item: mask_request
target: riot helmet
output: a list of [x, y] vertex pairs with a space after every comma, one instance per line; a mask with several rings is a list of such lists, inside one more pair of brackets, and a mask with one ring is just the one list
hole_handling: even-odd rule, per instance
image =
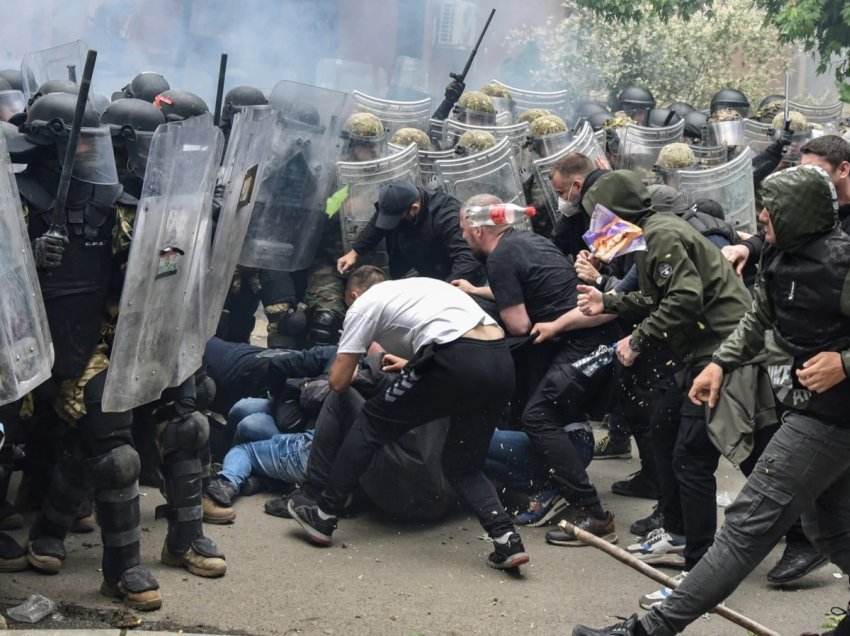
[[480, 89], [479, 91], [492, 98], [513, 99], [509, 89], [503, 85], [495, 83], [489, 83]]
[[556, 115], [545, 115], [534, 120], [529, 127], [529, 144], [532, 150], [538, 157], [543, 158], [551, 155], [565, 147], [572, 138], [568, 128], [563, 120]]
[[160, 110], [165, 117], [167, 122], [180, 121], [209, 113], [208, 105], [200, 97], [188, 91], [176, 89], [170, 89], [158, 95], [153, 100], [154, 105]]
[[484, 93], [479, 91], [470, 91], [462, 94], [453, 110], [457, 120], [472, 125], [495, 125], [496, 121], [496, 110], [490, 97]]
[[685, 126], [683, 134], [685, 138], [694, 142], [702, 141], [705, 127], [707, 125], [708, 115], [701, 111], [694, 110], [684, 115]]
[[378, 158], [386, 154], [387, 146], [387, 134], [383, 124], [373, 113], [359, 112], [349, 116], [344, 125], [342, 134], [347, 143], [342, 156], [348, 161], [366, 161]]
[[684, 118], [686, 114], [687, 114], [697, 109], [689, 103], [683, 102], [672, 102], [667, 108], [676, 112], [679, 117]]
[[140, 99], [128, 98], [123, 98], [115, 101], [102, 113], [101, 123], [109, 127], [114, 147], [119, 155], [122, 148], [126, 149], [127, 163], [127, 169], [140, 177], [144, 176], [148, 154], [154, 133], [159, 126], [166, 123], [164, 114], [151, 103]]
[[497, 144], [497, 140], [490, 132], [481, 130], [472, 130], [464, 133], [459, 139], [455, 149], [456, 153], [462, 156], [474, 154], [488, 150]]
[[676, 170], [688, 169], [692, 169], [696, 167], [697, 161], [693, 151], [689, 145], [684, 143], [672, 143], [661, 148], [654, 170], [660, 182], [670, 186], [676, 187], [674, 177]]
[[[792, 134], [792, 140], [785, 150], [783, 160], [789, 163], [798, 163], [800, 159], [800, 149], [802, 145], [813, 137], [813, 130], [806, 117], [801, 113], [791, 109], [788, 114], [789, 118], [788, 126]], [[786, 125], [784, 110], [774, 116], [771, 126], [774, 132], [774, 135], [777, 139]]]
[[750, 104], [748, 99], [744, 93], [734, 88], [723, 88], [715, 93], [711, 100], [710, 107], [710, 112], [712, 115], [718, 111], [724, 109], [732, 109], [738, 112], [742, 118], [748, 117], [749, 113]]
[[10, 84], [13, 90], [18, 90], [23, 92], [23, 77], [21, 71], [17, 69], [2, 69], [0, 72], [0, 76]]
[[772, 95], [763, 99], [756, 114], [756, 118], [763, 123], [771, 123], [776, 115], [782, 112], [784, 116], [785, 99], [784, 96], [778, 95]]
[[416, 128], [406, 127], [396, 130], [390, 142], [396, 145], [406, 147], [412, 143], [416, 144], [419, 150], [426, 151], [432, 150], [432, 146], [428, 135], [423, 131]]
[[594, 113], [588, 116], [587, 121], [595, 132], [603, 129], [607, 121], [613, 117], [609, 112], [597, 112], [599, 113]]
[[638, 124], [643, 125], [646, 120], [647, 113], [656, 106], [656, 101], [652, 94], [648, 89], [637, 86], [629, 86], [621, 91], [617, 98], [618, 110], [623, 111]]
[[723, 108], [713, 111], [707, 120], [707, 125], [708, 137], [707, 141], [708, 145], [717, 146], [724, 145], [734, 147], [742, 146], [744, 142], [744, 121], [738, 110], [731, 108]]
[[225, 96], [219, 121], [220, 128], [229, 129], [233, 122], [233, 118], [236, 112], [247, 106], [263, 106], [268, 104], [268, 101], [260, 89], [250, 86], [245, 85], [232, 88]]
[[605, 114], [606, 118], [611, 116], [607, 105], [600, 101], [589, 99], [582, 99], [572, 105], [572, 123], [575, 129], [584, 120], [589, 121], [592, 115]]
[[[118, 182], [109, 127], [100, 125], [100, 116], [90, 103], [86, 101], [80, 133], [77, 144], [72, 177], [85, 182], [99, 184], [114, 184]], [[40, 146], [56, 146], [60, 166], [64, 158], [76, 107], [77, 96], [67, 93], [48, 93], [35, 101], [28, 110], [26, 121], [19, 129], [29, 143]]]
[[27, 101], [30, 106], [41, 97], [45, 95], [57, 93], [63, 93], [75, 95], [79, 94], [79, 86], [73, 82], [66, 80], [48, 80], [39, 86], [35, 94]]
[[653, 128], [661, 128], [670, 126], [680, 121], [681, 117], [677, 114], [675, 110], [667, 108], [653, 108], [648, 113], [645, 126]]
[[153, 72], [142, 72], [135, 76], [128, 85], [122, 88], [120, 92], [113, 95], [113, 100], [124, 98], [132, 98], [139, 99], [153, 103], [156, 97], [167, 91], [171, 88], [167, 80], [160, 74]]

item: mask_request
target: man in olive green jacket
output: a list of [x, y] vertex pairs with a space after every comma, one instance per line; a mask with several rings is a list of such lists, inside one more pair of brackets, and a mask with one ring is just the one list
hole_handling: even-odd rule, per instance
[[[579, 306], [585, 314], [615, 313], [639, 323], [631, 334], [617, 343], [617, 358], [626, 366], [631, 365], [642, 351], [665, 343], [684, 364], [679, 385], [673, 387], [664, 402], [681, 407], [680, 417], [675, 413], [667, 420], [671, 425], [653, 440], [668, 449], [658, 453], [673, 458], [673, 480], [661, 480], [661, 510], [668, 530], [684, 532], [684, 569], [690, 570], [713, 542], [716, 529], [716, 470], [720, 454], [708, 435], [705, 408], [692, 405], [686, 398], [686, 387], [710, 360], [713, 352], [734, 330], [749, 308], [752, 298], [718, 248], [680, 217], [656, 212], [652, 207], [649, 193], [637, 175], [631, 171], [617, 170], [600, 177], [584, 196], [582, 204], [588, 215], [600, 204], [624, 219], [642, 228], [647, 250], [634, 253], [639, 279], [639, 291], [625, 294], [604, 294], [592, 288], [580, 286]], [[672, 530], [669, 523], [681, 517], [681, 529]]]

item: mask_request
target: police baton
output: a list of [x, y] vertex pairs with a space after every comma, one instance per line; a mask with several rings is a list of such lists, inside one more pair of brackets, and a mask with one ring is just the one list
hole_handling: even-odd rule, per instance
[[[622, 563], [634, 569], [660, 584], [672, 589], [676, 588], [678, 584], [672, 577], [668, 576], [620, 548], [597, 536], [574, 525], [568, 521], [562, 520], [558, 525], [563, 529], [574, 534], [581, 542], [594, 547], [606, 553]], [[780, 636], [778, 633], [723, 605], [716, 605], [711, 611], [758, 636]]]
[[225, 53], [221, 54], [215, 105], [214, 108], [214, 125], [218, 126], [220, 120], [223, 98], [224, 87], [226, 72], [228, 55]]
[[62, 166], [62, 170], [57, 192], [51, 225], [47, 235], [65, 238], [65, 210], [80, 132], [87, 102], [92, 77], [98, 51], [89, 50], [87, 55], [79, 90], [73, 119]]

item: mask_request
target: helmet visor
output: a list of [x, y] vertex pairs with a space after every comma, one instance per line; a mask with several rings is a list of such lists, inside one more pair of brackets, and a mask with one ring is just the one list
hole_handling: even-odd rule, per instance
[[[108, 126], [101, 126], [97, 128], [82, 128], [77, 143], [72, 174], [73, 178], [92, 184], [109, 185], [118, 183], [117, 173], [113, 150], [111, 134]], [[57, 147], [60, 164], [64, 161], [67, 146], [68, 138], [64, 136], [57, 139]]]
[[22, 91], [12, 90], [0, 91], [0, 120], [4, 121], [8, 121], [13, 115], [24, 112], [26, 105], [26, 100]]

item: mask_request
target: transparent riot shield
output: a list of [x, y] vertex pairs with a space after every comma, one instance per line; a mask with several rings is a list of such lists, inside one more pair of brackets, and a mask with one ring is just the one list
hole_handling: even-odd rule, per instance
[[757, 154], [765, 150], [772, 141], [772, 129], [770, 123], [745, 118], [743, 131], [744, 143], [748, 146]]
[[348, 188], [348, 195], [342, 206], [340, 218], [344, 251], [349, 252], [362, 228], [366, 226], [375, 213], [379, 192], [384, 186], [392, 182], [404, 180], [421, 186], [418, 157], [418, 147], [411, 143], [407, 148], [387, 157], [364, 162], [337, 162], [337, 188]]
[[210, 338], [214, 334], [227, 294], [252, 214], [258, 182], [268, 155], [270, 137], [273, 131], [276, 118], [268, 106], [246, 108], [237, 112], [231, 130], [230, 142], [219, 175], [219, 182], [225, 186], [215, 231], [206, 279], [206, 324], [205, 337]]
[[665, 127], [652, 128], [636, 125], [630, 125], [625, 128], [618, 153], [619, 157], [619, 168], [637, 171], [643, 180], [650, 183], [654, 180], [653, 169], [657, 161], [661, 148], [668, 144], [682, 141], [685, 122], [681, 120], [675, 124]]
[[491, 83], [504, 87], [509, 91], [515, 104], [514, 116], [517, 117], [528, 110], [537, 109], [548, 109], [566, 121], [567, 114], [570, 97], [567, 90], [548, 92], [526, 90], [509, 86], [494, 79]]
[[340, 157], [343, 141], [341, 134], [345, 121], [354, 109], [353, 97], [344, 93], [284, 80], [274, 87], [270, 100], [272, 107], [279, 111], [271, 137], [269, 155], [259, 180], [253, 212], [238, 263], [251, 267], [283, 271], [296, 271], [310, 267], [320, 242], [326, 216], [326, 202], [334, 188], [334, 166]]
[[351, 94], [354, 90], [361, 90], [367, 94], [381, 98], [387, 95], [388, 81], [386, 71], [381, 67], [366, 63], [348, 60], [324, 58], [319, 60], [316, 66], [315, 79], [316, 86], [327, 89]]
[[709, 121], [706, 125], [706, 142], [712, 145], [740, 146], [744, 144], [744, 130], [745, 120], [741, 119], [727, 121]]
[[0, 390], [0, 405], [17, 400], [49, 378], [54, 358], [54, 352], [43, 302], [14, 174], [4, 135], [0, 134], [0, 290]]
[[138, 206], [103, 400], [104, 411], [124, 411], [158, 399], [164, 389], [181, 383], [200, 366], [205, 342], [206, 319], [203, 282], [208, 265], [211, 222], [211, 201], [223, 145], [222, 132], [212, 124], [210, 114], [160, 126], [153, 137], [141, 196]]
[[15, 90], [0, 91], [0, 121], [7, 122], [13, 115], [24, 112], [26, 108], [26, 99], [21, 91]]
[[814, 123], [823, 125], [837, 122], [840, 119], [844, 104], [840, 102], [824, 106], [818, 106], [808, 105], [790, 100], [788, 101], [790, 110], [798, 111], [806, 117], [809, 123]]
[[[419, 161], [419, 168], [422, 185], [428, 189], [436, 189], [434, 162], [440, 159], [450, 159], [456, 157], [455, 149], [441, 150], [435, 150], [427, 151], [419, 149], [418, 153]], [[390, 153], [397, 153], [405, 149], [404, 147], [393, 144], [389, 144]]]
[[531, 170], [534, 176], [535, 182], [541, 189], [546, 203], [547, 210], [553, 222], [557, 221], [558, 209], [558, 197], [552, 186], [550, 178], [552, 169], [559, 160], [570, 153], [580, 153], [585, 155], [596, 165], [609, 165], [603, 151], [600, 147], [592, 127], [585, 120], [579, 127], [569, 144], [565, 146], [555, 153], [543, 158], [535, 159], [531, 164]]
[[726, 220], [737, 230], [752, 233], [756, 232], [756, 216], [752, 161], [754, 154], [750, 148], [746, 147], [737, 157], [722, 165], [702, 170], [681, 170], [676, 172], [679, 189], [689, 205], [701, 199], [713, 199], [722, 205]]
[[509, 98], [491, 97], [491, 100], [496, 111], [496, 126], [506, 126], [515, 123], [516, 104], [514, 100]]
[[83, 40], [78, 40], [46, 49], [27, 53], [23, 58], [21, 68], [25, 96], [29, 99], [38, 91], [39, 86], [50, 80], [64, 80], [79, 84], [81, 77], [87, 52], [89, 47]]
[[720, 165], [727, 162], [729, 153], [727, 146], [700, 146], [692, 145], [690, 147], [693, 152], [699, 166], [702, 167], [708, 167]]
[[387, 130], [390, 137], [400, 128], [409, 127], [416, 128], [423, 131], [427, 131], [430, 120], [431, 102], [430, 98], [410, 102], [394, 101], [373, 97], [359, 91], [355, 90], [353, 96], [359, 110], [372, 113], [381, 120]]
[[[453, 159], [435, 161], [436, 178], [441, 190], [453, 196], [462, 202], [477, 194], [493, 194], [505, 202], [525, 205], [525, 201], [520, 174], [515, 154], [508, 138], [504, 136], [495, 146], [486, 151]], [[530, 222], [526, 221], [521, 227], [530, 229]]]
[[526, 143], [528, 134], [528, 123], [524, 122], [507, 126], [476, 126], [452, 120], [446, 120], [445, 125], [447, 147], [454, 148], [464, 133], [471, 131], [482, 131], [491, 133], [498, 140], [504, 138], [508, 139], [511, 146], [516, 153], [520, 153]]

